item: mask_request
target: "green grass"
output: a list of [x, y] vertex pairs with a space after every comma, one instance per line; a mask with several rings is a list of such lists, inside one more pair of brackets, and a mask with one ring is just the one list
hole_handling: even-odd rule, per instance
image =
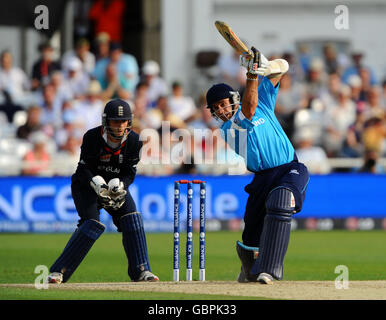
[[[343, 231], [317, 232], [296, 231], [291, 233], [291, 240], [285, 262], [284, 280], [333, 280], [338, 276], [334, 272], [336, 265], [346, 265], [349, 269], [350, 280], [386, 280], [384, 246], [386, 239], [386, 233], [382, 231], [359, 231], [355, 232]], [[33, 283], [37, 276], [34, 272], [36, 265], [50, 266], [61, 252], [69, 238], [70, 234], [0, 234], [0, 283]], [[72, 277], [70, 282], [122, 282], [129, 281], [127, 274], [127, 262], [121, 242], [121, 234], [104, 234], [97, 242]], [[232, 281], [236, 279], [240, 265], [235, 249], [235, 241], [242, 238], [240, 232], [207, 232], [206, 265], [207, 280]], [[148, 234], [147, 239], [152, 270], [164, 281], [172, 281], [172, 234]], [[148, 299], [204, 299], [207, 297], [200, 295], [169, 294], [159, 293], [77, 291], [76, 299]], [[32, 289], [0, 288], [0, 299], [70, 299], [76, 295], [70, 291], [38, 290]], [[194, 280], [198, 280], [198, 234], [194, 235]], [[185, 242], [182, 241], [180, 259], [181, 278], [185, 278]], [[226, 299], [224, 296], [210, 296], [209, 299]]]

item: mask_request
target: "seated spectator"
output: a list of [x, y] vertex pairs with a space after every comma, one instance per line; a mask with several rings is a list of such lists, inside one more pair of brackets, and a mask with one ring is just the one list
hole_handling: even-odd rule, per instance
[[342, 150], [342, 156], [347, 157], [359, 157], [363, 154], [362, 135], [364, 129], [365, 121], [364, 117], [363, 112], [357, 112], [356, 118], [354, 123], [348, 128]]
[[123, 53], [121, 45], [118, 43], [110, 43], [110, 53], [108, 58], [100, 59], [96, 64], [95, 69], [93, 73], [93, 77], [99, 81], [103, 90], [107, 89], [109, 85], [110, 75], [108, 75], [108, 68], [113, 65], [115, 69], [116, 76], [118, 80], [119, 84], [122, 89], [127, 91], [129, 95], [128, 99], [132, 98], [135, 88], [138, 82], [138, 76], [139, 72], [136, 58], [132, 54]]
[[372, 87], [369, 91], [368, 97], [368, 101], [365, 108], [363, 112], [365, 120], [367, 120], [374, 117], [383, 118], [385, 114], [385, 109], [382, 107], [381, 102], [381, 91], [379, 87]]
[[27, 152], [23, 159], [24, 162], [23, 167], [22, 174], [30, 176], [41, 175], [45, 175], [50, 174], [51, 155], [46, 151], [45, 146], [48, 140], [47, 136], [40, 132], [37, 132], [30, 136], [30, 140], [33, 145], [33, 149]]
[[299, 47], [299, 62], [304, 74], [308, 74], [309, 73], [309, 69], [311, 62], [312, 59], [310, 54], [309, 51], [310, 51], [308, 46], [305, 44], [301, 44]]
[[51, 79], [50, 84], [52, 84], [55, 89], [56, 99], [56, 104], [61, 105], [66, 101], [73, 99], [74, 97], [73, 93], [66, 79], [64, 79], [63, 74], [61, 71], [53, 71], [51, 75]]
[[8, 91], [4, 90], [0, 90], [0, 112], [4, 112], [6, 116], [9, 123], [13, 123], [14, 116], [17, 111], [21, 111], [24, 110], [24, 107], [20, 105], [14, 103]]
[[176, 129], [186, 127], [186, 125], [181, 119], [171, 112], [168, 103], [168, 98], [165, 96], [160, 96], [157, 101], [156, 106], [148, 111], [145, 116], [144, 120], [148, 127], [156, 129], [161, 129], [162, 121], [167, 121], [169, 124], [172, 131]]
[[67, 137], [66, 142], [61, 146], [60, 150], [56, 153], [55, 157], [55, 161], [57, 164], [55, 168], [55, 174], [62, 176], [68, 176], [72, 175], [75, 171], [80, 158], [80, 149], [81, 141], [76, 137], [72, 135]]
[[105, 32], [101, 32], [97, 34], [95, 39], [96, 51], [96, 59], [97, 61], [109, 57], [110, 37], [108, 33]]
[[62, 66], [64, 70], [66, 68], [64, 67], [68, 64], [68, 60], [74, 57], [76, 57], [81, 60], [82, 65], [82, 69], [90, 75], [93, 71], [95, 67], [95, 58], [94, 54], [90, 51], [90, 44], [88, 40], [84, 38], [80, 38], [76, 43], [75, 46], [75, 50], [71, 50], [64, 53], [62, 60]]
[[75, 56], [68, 58], [64, 67], [65, 76], [65, 80], [70, 88], [72, 94], [75, 99], [82, 99], [87, 91], [89, 85], [90, 79], [89, 75], [83, 70], [81, 60]]
[[362, 136], [362, 142], [365, 150], [373, 150], [377, 152], [382, 156], [385, 152], [385, 146], [386, 130], [385, 119], [377, 118], [379, 117], [375, 117], [370, 119], [365, 122], [364, 128]]
[[342, 84], [341, 81], [339, 74], [335, 73], [330, 73], [328, 76], [328, 85], [327, 87], [322, 89], [321, 92], [320, 98], [323, 103], [326, 110], [330, 109], [331, 107], [336, 105], [338, 102], [339, 98], [339, 92]]
[[101, 98], [106, 101], [111, 99], [120, 98], [124, 100], [130, 100], [132, 96], [130, 92], [124, 89], [124, 83], [123, 78], [119, 75], [116, 64], [110, 63], [107, 67], [105, 77], [105, 82], [106, 86], [101, 94]]
[[182, 84], [178, 82], [174, 82], [172, 85], [172, 94], [169, 98], [170, 111], [177, 116], [182, 120], [188, 123], [196, 113], [196, 107], [193, 99], [188, 96], [184, 96], [184, 93]]
[[76, 110], [78, 118], [83, 124], [85, 132], [86, 131], [97, 126], [101, 125], [101, 117], [103, 112], [104, 104], [103, 100], [100, 99], [101, 89], [99, 82], [96, 80], [92, 80], [89, 85], [89, 87], [85, 99], [77, 102], [76, 101], [74, 107]]
[[335, 73], [340, 74], [341, 71], [339, 67], [337, 53], [335, 47], [331, 44], [327, 44], [323, 46], [323, 53], [324, 63], [325, 69], [328, 74]]
[[52, 46], [48, 43], [44, 43], [39, 47], [40, 53], [41, 51], [41, 56], [38, 61], [34, 63], [32, 71], [32, 82], [31, 86], [33, 90], [37, 89], [48, 83], [49, 77], [53, 71], [57, 70], [61, 70], [61, 66], [58, 62], [54, 61], [54, 51]]
[[379, 152], [376, 150], [372, 150], [370, 149], [365, 151], [364, 156], [363, 158], [364, 162], [361, 168], [359, 168], [358, 172], [361, 173], [371, 173], [375, 174], [380, 173], [384, 173], [384, 170], [382, 166], [377, 163], [379, 159]]
[[142, 69], [143, 76], [143, 80], [148, 87], [147, 93], [149, 106], [154, 107], [159, 97], [168, 95], [168, 88], [166, 82], [159, 76], [160, 70], [158, 63], [154, 61], [150, 60], [146, 61]]
[[0, 60], [0, 90], [6, 91], [8, 92], [13, 103], [19, 104], [23, 104], [24, 102], [30, 86], [29, 80], [27, 76], [22, 69], [17, 67], [13, 66], [13, 60], [11, 52], [6, 50], [1, 53]]
[[307, 102], [305, 89], [303, 85], [299, 83], [293, 83], [290, 74], [286, 74], [281, 77], [280, 83], [280, 89], [278, 93], [276, 102], [275, 111], [276, 116], [290, 140], [291, 140], [294, 132], [294, 116], [297, 110], [301, 109], [306, 107]]
[[221, 54], [219, 58], [217, 63], [220, 73], [220, 77], [219, 82], [223, 82], [229, 84], [233, 88], [237, 89], [241, 87], [245, 86], [246, 80], [246, 75], [245, 68], [240, 66], [239, 55], [240, 54], [235, 51], [233, 49], [231, 53]]
[[306, 165], [310, 173], [319, 174], [323, 174], [330, 173], [331, 169], [329, 164], [327, 155], [323, 149], [323, 148], [314, 145], [313, 140], [313, 134], [311, 130], [304, 129], [296, 133], [294, 140], [297, 147], [295, 151], [297, 156], [299, 160]]
[[47, 135], [52, 136], [54, 130], [60, 127], [61, 123], [61, 107], [56, 99], [56, 94], [54, 86], [52, 84], [48, 84], [43, 87], [43, 91], [42, 93], [43, 97], [42, 102], [39, 106], [42, 107], [42, 111], [41, 120], [43, 126], [50, 127], [51, 132]]
[[210, 110], [207, 106], [206, 101], [206, 97], [205, 93], [201, 94], [198, 100], [198, 108], [195, 117], [188, 125], [189, 129], [201, 129], [212, 128], [210, 129], [218, 128], [218, 124], [214, 117], [212, 117]]
[[356, 115], [356, 111], [355, 104], [350, 99], [350, 89], [347, 85], [342, 85], [339, 92], [338, 100], [338, 104], [327, 110], [326, 119], [326, 132], [324, 138], [324, 145], [328, 155], [330, 156], [338, 156], [342, 148], [346, 133], [350, 125], [354, 123]]
[[351, 91], [351, 99], [356, 103], [358, 112], [363, 111], [361, 107], [361, 103], [360, 96], [362, 88], [362, 82], [361, 78], [357, 75], [353, 75], [349, 77], [348, 82], [349, 87], [350, 85]]
[[309, 71], [306, 77], [306, 88], [307, 94], [311, 99], [315, 98], [319, 98], [325, 86], [326, 82], [326, 75], [323, 68], [323, 62], [319, 59], [315, 58], [311, 63], [309, 69]]
[[377, 81], [374, 73], [373, 70], [368, 67], [363, 65], [362, 58], [363, 60], [363, 54], [359, 52], [353, 52], [351, 56], [352, 60], [352, 64], [344, 70], [342, 77], [342, 81], [345, 83], [348, 83], [348, 80], [351, 75], [360, 75], [360, 70], [363, 69], [367, 69], [369, 73], [370, 85], [372, 86], [377, 84]]
[[29, 137], [32, 133], [41, 131], [43, 127], [40, 120], [42, 111], [40, 107], [38, 106], [33, 105], [28, 108], [27, 115], [27, 119], [26, 123], [18, 128], [16, 134], [17, 138], [22, 139], [28, 139]]
[[286, 60], [289, 64], [289, 69], [287, 73], [289, 75], [290, 75], [292, 80], [297, 83], [300, 82], [304, 81], [305, 74], [301, 65], [301, 64], [294, 54], [290, 52], [284, 52], [281, 58]]
[[382, 89], [382, 105], [386, 110], [386, 78], [383, 82]]

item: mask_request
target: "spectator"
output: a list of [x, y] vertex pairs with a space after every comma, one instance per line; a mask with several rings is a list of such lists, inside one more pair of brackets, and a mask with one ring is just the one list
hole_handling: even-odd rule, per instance
[[28, 139], [31, 134], [40, 131], [42, 131], [43, 127], [40, 120], [41, 116], [42, 110], [39, 106], [33, 105], [28, 108], [27, 115], [27, 119], [26, 123], [18, 128], [16, 134], [17, 138], [22, 139]]
[[223, 82], [229, 84], [233, 88], [239, 88], [245, 86], [246, 80], [246, 73], [245, 68], [241, 67], [239, 60], [239, 53], [233, 50], [230, 54], [221, 54], [219, 58], [217, 63], [220, 73], [220, 78], [219, 82]]
[[101, 89], [99, 82], [96, 80], [92, 80], [89, 85], [88, 91], [85, 99], [75, 103], [74, 107], [76, 110], [78, 119], [83, 123], [84, 130], [86, 131], [92, 128], [99, 126], [101, 123], [101, 117], [103, 112], [104, 104], [103, 100], [100, 99]]
[[48, 133], [49, 137], [53, 135], [55, 129], [59, 128], [61, 124], [61, 105], [59, 105], [56, 99], [56, 94], [54, 86], [51, 84], [46, 84], [43, 89], [43, 100], [41, 104], [42, 110], [41, 121], [43, 126], [50, 128]]
[[188, 96], [184, 96], [184, 92], [182, 84], [178, 82], [174, 82], [172, 85], [172, 94], [169, 98], [170, 111], [177, 116], [183, 121], [188, 122], [192, 119], [196, 111], [196, 107], [193, 99]]
[[375, 117], [370, 119], [365, 122], [364, 128], [362, 136], [362, 142], [365, 150], [373, 150], [377, 152], [382, 156], [385, 152], [385, 143], [386, 131], [385, 120], [377, 117]]
[[311, 63], [309, 69], [309, 71], [306, 78], [306, 86], [307, 94], [310, 98], [311, 100], [315, 98], [319, 98], [321, 94], [326, 82], [325, 79], [325, 75], [323, 67], [323, 62], [319, 59], [314, 59]]
[[350, 125], [354, 123], [356, 115], [355, 105], [350, 99], [350, 89], [347, 85], [342, 85], [339, 91], [338, 100], [338, 104], [327, 110], [326, 121], [326, 132], [324, 138], [324, 143], [326, 151], [329, 156], [338, 156], [342, 148], [346, 133]]
[[309, 130], [306, 129], [298, 131], [294, 139], [297, 146], [296, 153], [298, 157], [299, 161], [303, 162], [307, 167], [310, 173], [319, 174], [328, 174], [331, 170], [328, 160], [327, 154], [325, 152], [321, 147], [314, 145], [313, 140], [313, 133]]
[[338, 75], [341, 71], [339, 67], [337, 55], [335, 48], [332, 44], [327, 44], [323, 46], [323, 54], [325, 69], [328, 74], [334, 73], [338, 73]]
[[96, 60], [98, 61], [109, 57], [110, 37], [106, 32], [100, 32], [102, 33], [98, 33], [95, 40], [96, 44]]
[[360, 103], [361, 105], [360, 97], [362, 85], [362, 81], [360, 77], [357, 75], [353, 75], [349, 77], [348, 82], [349, 87], [350, 85], [351, 91], [351, 98], [357, 105], [357, 111], [361, 111]]
[[87, 73], [83, 69], [81, 60], [74, 56], [68, 58], [64, 67], [65, 75], [66, 82], [67, 82], [72, 94], [75, 99], [79, 99], [83, 98], [88, 88], [90, 79]]
[[372, 86], [377, 84], [377, 81], [374, 72], [368, 67], [363, 65], [362, 61], [363, 57], [363, 54], [359, 52], [355, 52], [351, 55], [352, 61], [352, 62], [351, 66], [347, 67], [345, 71], [343, 73], [342, 78], [343, 82], [348, 83], [348, 79], [349, 79], [351, 75], [360, 75], [360, 69], [364, 69], [368, 70], [369, 74], [370, 85]]
[[126, 98], [121, 98], [126, 100], [132, 98], [136, 86], [138, 82], [138, 75], [139, 71], [137, 62], [134, 56], [123, 52], [120, 43], [110, 43], [110, 51], [109, 58], [102, 59], [97, 62], [93, 75], [100, 83], [103, 90], [108, 89], [112, 81], [112, 74], [111, 76], [112, 69], [115, 69], [113, 73], [114, 73], [115, 82], [119, 83], [120, 88], [127, 91]]
[[292, 80], [297, 82], [304, 81], [305, 74], [301, 65], [301, 64], [292, 53], [288, 52], [284, 52], [282, 58], [285, 59], [289, 64], [289, 69], [287, 73], [289, 75], [290, 75]]
[[80, 38], [76, 43], [75, 46], [75, 50], [71, 50], [67, 52], [63, 55], [62, 62], [62, 66], [64, 70], [68, 63], [68, 60], [74, 57], [76, 57], [81, 60], [82, 65], [82, 69], [90, 75], [93, 71], [95, 67], [95, 58], [94, 54], [90, 52], [90, 44], [88, 40], [84, 38]]
[[146, 61], [142, 69], [144, 80], [148, 87], [147, 96], [148, 94], [148, 102], [150, 107], [154, 107], [157, 101], [160, 96], [168, 96], [168, 90], [166, 82], [159, 76], [160, 70], [158, 63], [154, 61], [150, 60]]
[[63, 74], [61, 71], [53, 71], [51, 75], [51, 79], [50, 84], [52, 84], [55, 90], [56, 100], [56, 104], [61, 105], [66, 101], [73, 99], [74, 97], [73, 93], [66, 79], [64, 79]]
[[382, 91], [382, 105], [385, 109], [386, 107], [386, 78], [383, 82]]
[[345, 140], [343, 144], [342, 156], [347, 157], [359, 157], [363, 154], [362, 135], [363, 131], [365, 122], [363, 112], [357, 112], [356, 118], [354, 124], [350, 125], [347, 131]]
[[305, 44], [301, 44], [299, 47], [299, 62], [304, 74], [308, 74], [309, 73], [309, 69], [311, 62], [311, 56], [309, 52], [309, 47]]
[[48, 43], [43, 43], [39, 48], [41, 55], [40, 59], [34, 63], [32, 71], [32, 81], [31, 86], [33, 90], [35, 90], [43, 86], [48, 83], [49, 77], [53, 71], [57, 70], [61, 70], [61, 66], [58, 62], [54, 61], [54, 51], [52, 46]]
[[13, 66], [13, 60], [11, 52], [6, 50], [1, 53], [0, 60], [1, 60], [0, 75], [0, 90], [6, 91], [9, 93], [10, 97], [14, 103], [19, 104], [23, 104], [29, 89], [30, 84], [27, 76], [22, 69], [17, 67]]
[[102, 32], [106, 32], [110, 36], [111, 41], [118, 42], [122, 42], [123, 38], [123, 18], [126, 7], [126, 1], [122, 0], [95, 0], [90, 10], [89, 14], [89, 18], [94, 24], [94, 33], [98, 34]]
[[336, 73], [330, 73], [328, 76], [328, 87], [321, 90], [321, 93], [320, 98], [323, 103], [326, 110], [330, 109], [331, 107], [337, 105], [339, 98], [339, 92], [342, 84], [341, 81], [340, 76]]
[[385, 114], [385, 110], [381, 105], [381, 89], [378, 87], [373, 87], [369, 90], [368, 97], [368, 102], [366, 103], [366, 107], [364, 111], [364, 116], [365, 120], [367, 120], [371, 118], [376, 117], [383, 119]]
[[280, 89], [278, 93], [275, 109], [275, 113], [278, 120], [282, 126], [285, 132], [291, 141], [294, 131], [294, 116], [297, 110], [301, 109], [306, 107], [307, 103], [306, 95], [304, 86], [298, 82], [293, 84], [291, 76], [287, 73], [288, 74], [283, 75], [280, 82]]
[[57, 163], [55, 170], [55, 174], [62, 176], [68, 176], [72, 175], [75, 171], [80, 157], [80, 139], [70, 134], [64, 144], [56, 154], [55, 159], [55, 163]]
[[169, 124], [172, 131], [176, 129], [186, 127], [185, 123], [177, 116], [171, 112], [168, 102], [168, 98], [165, 96], [160, 96], [157, 101], [156, 106], [148, 111], [145, 116], [145, 121], [149, 127], [156, 129], [161, 129], [162, 121], [168, 121]]
[[33, 149], [27, 152], [23, 159], [24, 163], [22, 173], [24, 175], [34, 176], [37, 175], [45, 175], [50, 174], [49, 167], [51, 163], [51, 158], [48, 152], [46, 151], [45, 146], [48, 140], [47, 136], [40, 132], [35, 132], [31, 137], [31, 141], [33, 145]]
[[372, 149], [366, 151], [364, 155], [364, 162], [362, 166], [358, 171], [358, 172], [363, 173], [384, 173], [384, 172], [383, 168], [379, 165], [378, 166], [377, 162], [379, 158], [379, 153], [375, 150], [370, 150]]
[[124, 89], [124, 85], [122, 79], [119, 75], [116, 64], [110, 63], [106, 69], [105, 80], [104, 82], [106, 85], [105, 89], [102, 91], [101, 96], [103, 100], [108, 100], [116, 98], [120, 98], [124, 100], [130, 100], [131, 96], [130, 92]]

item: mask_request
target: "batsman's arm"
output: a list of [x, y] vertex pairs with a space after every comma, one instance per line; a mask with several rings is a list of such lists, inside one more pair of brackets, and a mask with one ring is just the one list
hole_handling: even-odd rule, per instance
[[247, 80], [246, 85], [246, 87], [243, 95], [241, 107], [241, 110], [243, 114], [247, 119], [251, 120], [256, 111], [256, 110], [258, 103], [258, 81], [254, 80]]

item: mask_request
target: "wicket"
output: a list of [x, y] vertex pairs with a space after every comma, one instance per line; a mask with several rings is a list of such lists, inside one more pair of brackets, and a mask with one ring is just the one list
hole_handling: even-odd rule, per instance
[[179, 282], [179, 254], [180, 242], [179, 244], [180, 236], [180, 215], [179, 211], [180, 195], [180, 184], [187, 184], [187, 232], [186, 255], [186, 281], [192, 281], [192, 274], [193, 244], [193, 184], [200, 184], [200, 232], [199, 237], [200, 241], [199, 250], [199, 281], [205, 281], [205, 212], [206, 190], [206, 185], [205, 181], [197, 180], [180, 180], [174, 182], [174, 235], [173, 258], [173, 281]]

